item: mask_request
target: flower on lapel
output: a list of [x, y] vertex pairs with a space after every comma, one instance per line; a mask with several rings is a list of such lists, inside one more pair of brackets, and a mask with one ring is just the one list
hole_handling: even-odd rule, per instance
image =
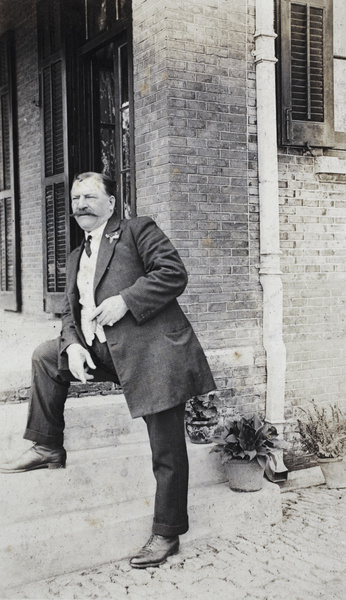
[[114, 241], [119, 239], [120, 235], [120, 232], [117, 231], [111, 234], [105, 234], [106, 238], [108, 239], [110, 244]]

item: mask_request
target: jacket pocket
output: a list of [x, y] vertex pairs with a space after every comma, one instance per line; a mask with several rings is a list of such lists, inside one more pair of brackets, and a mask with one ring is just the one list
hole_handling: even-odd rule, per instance
[[165, 337], [169, 339], [171, 342], [179, 344], [185, 343], [189, 341], [191, 337], [192, 331], [192, 330], [191, 326], [185, 326], [179, 330], [169, 331], [165, 333]]

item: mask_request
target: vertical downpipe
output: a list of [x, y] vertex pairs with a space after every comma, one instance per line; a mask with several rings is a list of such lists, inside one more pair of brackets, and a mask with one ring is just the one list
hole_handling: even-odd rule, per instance
[[263, 342], [266, 353], [267, 377], [266, 420], [274, 425], [282, 432], [284, 420], [286, 353], [282, 332], [283, 296], [280, 262], [278, 181], [277, 136], [276, 119], [275, 50], [274, 13], [273, 0], [256, 0], [256, 21], [255, 44], [257, 115], [259, 188], [260, 222], [260, 280], [263, 290]]

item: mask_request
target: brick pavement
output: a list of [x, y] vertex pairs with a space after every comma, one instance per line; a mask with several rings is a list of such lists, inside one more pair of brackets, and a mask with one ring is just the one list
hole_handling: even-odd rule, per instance
[[180, 553], [159, 568], [136, 570], [130, 568], [127, 560], [105, 565], [89, 571], [73, 573], [32, 584], [7, 594], [6, 600], [18, 599], [45, 600], [57, 599], [66, 600], [108, 599], [117, 600], [196, 600], [204, 597], [211, 600], [267, 600], [274, 598], [278, 600], [341, 600], [345, 599], [346, 573], [346, 490], [329, 490], [324, 486], [283, 492], [283, 521], [275, 526], [264, 528], [259, 525], [257, 531], [247, 531], [231, 540], [218, 537], [189, 544], [182, 544]]

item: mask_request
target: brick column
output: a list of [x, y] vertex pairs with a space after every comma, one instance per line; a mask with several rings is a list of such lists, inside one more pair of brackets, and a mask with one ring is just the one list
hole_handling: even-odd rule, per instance
[[264, 408], [265, 380], [264, 354], [261, 342], [262, 292], [258, 277], [259, 250], [258, 187], [256, 168], [256, 140], [254, 118], [255, 94], [255, 66], [252, 54], [254, 27], [254, 0], [133, 0], [133, 27], [137, 206], [138, 214], [150, 214], [168, 234], [180, 252], [189, 273], [188, 288], [181, 301], [205, 349], [212, 349], [214, 367], [221, 389], [232, 388], [232, 396], [242, 396], [244, 403], [258, 403], [258, 408]]

